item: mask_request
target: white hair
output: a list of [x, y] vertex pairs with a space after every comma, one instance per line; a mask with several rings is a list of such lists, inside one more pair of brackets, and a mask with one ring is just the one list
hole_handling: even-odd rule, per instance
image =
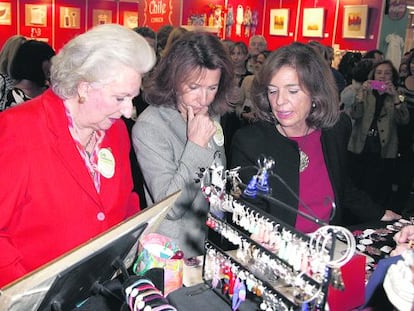
[[52, 60], [51, 73], [51, 86], [54, 92], [63, 99], [67, 99], [77, 94], [77, 88], [80, 82], [101, 83], [107, 82], [111, 77], [115, 78], [116, 71], [121, 65], [126, 66], [134, 70], [141, 75], [149, 71], [154, 65], [156, 61], [156, 56], [153, 49], [143, 37], [132, 30], [117, 24], [106, 24], [97, 26], [86, 32], [74, 38], [66, 44]]

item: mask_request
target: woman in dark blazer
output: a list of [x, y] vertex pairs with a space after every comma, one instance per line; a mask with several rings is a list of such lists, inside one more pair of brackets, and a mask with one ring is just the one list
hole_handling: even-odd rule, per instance
[[[295, 209], [328, 223], [341, 224], [364, 222], [370, 220], [390, 220], [400, 216], [374, 204], [365, 194], [355, 189], [350, 182], [347, 172], [347, 146], [352, 124], [346, 115], [340, 115], [337, 92], [334, 79], [328, 65], [308, 46], [297, 42], [274, 51], [266, 60], [261, 70], [257, 75], [252, 85], [252, 98], [258, 109], [258, 121], [252, 125], [239, 130], [234, 136], [231, 151], [231, 167], [241, 166], [241, 178], [246, 184], [257, 171], [254, 167], [260, 157], [272, 158], [275, 162], [273, 173], [281, 178], [270, 176], [269, 181], [272, 191], [272, 196]], [[306, 233], [316, 230], [318, 225], [284, 208], [270, 204], [264, 204], [269, 213]]]

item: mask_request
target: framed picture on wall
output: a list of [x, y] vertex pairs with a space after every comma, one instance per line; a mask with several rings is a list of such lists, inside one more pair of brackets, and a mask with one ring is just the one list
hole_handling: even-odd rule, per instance
[[124, 17], [124, 26], [125, 26], [132, 29], [133, 28], [138, 27], [138, 13], [135, 11], [124, 11], [123, 15]]
[[25, 26], [29, 26], [46, 27], [47, 25], [47, 6], [45, 5], [38, 5], [26, 4], [25, 7]]
[[9, 2], [0, 2], [0, 25], [11, 25], [11, 3]]
[[98, 9], [94, 9], [93, 12], [93, 26], [104, 24], [112, 23], [112, 11], [110, 10]]
[[272, 35], [287, 36], [288, 34], [289, 13], [289, 9], [271, 9], [270, 12], [270, 27], [269, 34]]
[[324, 13], [325, 13], [324, 8], [304, 8], [303, 13], [303, 36], [308, 37], [323, 37], [324, 19], [325, 18]]
[[344, 5], [343, 28], [343, 38], [352, 38], [365, 39], [366, 37], [367, 26], [368, 12], [368, 5]]
[[79, 29], [80, 27], [80, 15], [81, 11], [80, 8], [70, 7], [63, 7], [63, 5], [60, 9], [60, 27], [63, 28]]

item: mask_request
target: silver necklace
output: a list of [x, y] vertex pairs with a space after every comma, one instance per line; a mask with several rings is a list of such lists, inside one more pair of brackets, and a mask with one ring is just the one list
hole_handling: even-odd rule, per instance
[[[306, 170], [306, 169], [309, 165], [310, 159], [309, 161], [309, 156], [302, 150], [299, 144], [298, 144], [300, 160], [299, 163], [299, 172], [301, 173]], [[305, 138], [304, 142], [306, 141], [310, 128], [309, 126], [306, 131], [304, 136]], [[280, 126], [280, 127], [283, 132], [285, 136], [285, 137], [290, 138], [287, 134], [282, 126]]]

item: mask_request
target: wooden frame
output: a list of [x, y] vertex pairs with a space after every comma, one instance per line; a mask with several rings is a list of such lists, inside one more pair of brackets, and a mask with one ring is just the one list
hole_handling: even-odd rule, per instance
[[272, 35], [286, 36], [288, 35], [289, 15], [289, 9], [284, 8], [286, 9], [281, 8], [283, 9], [271, 9], [270, 12], [270, 25], [269, 34]]
[[303, 30], [302, 32], [303, 36], [308, 37], [318, 37], [322, 38], [323, 36], [323, 32], [325, 16], [325, 12], [324, 8], [304, 8], [303, 13]]
[[365, 39], [367, 30], [368, 10], [368, 5], [348, 5], [344, 6], [343, 27], [343, 38], [350, 38]]

